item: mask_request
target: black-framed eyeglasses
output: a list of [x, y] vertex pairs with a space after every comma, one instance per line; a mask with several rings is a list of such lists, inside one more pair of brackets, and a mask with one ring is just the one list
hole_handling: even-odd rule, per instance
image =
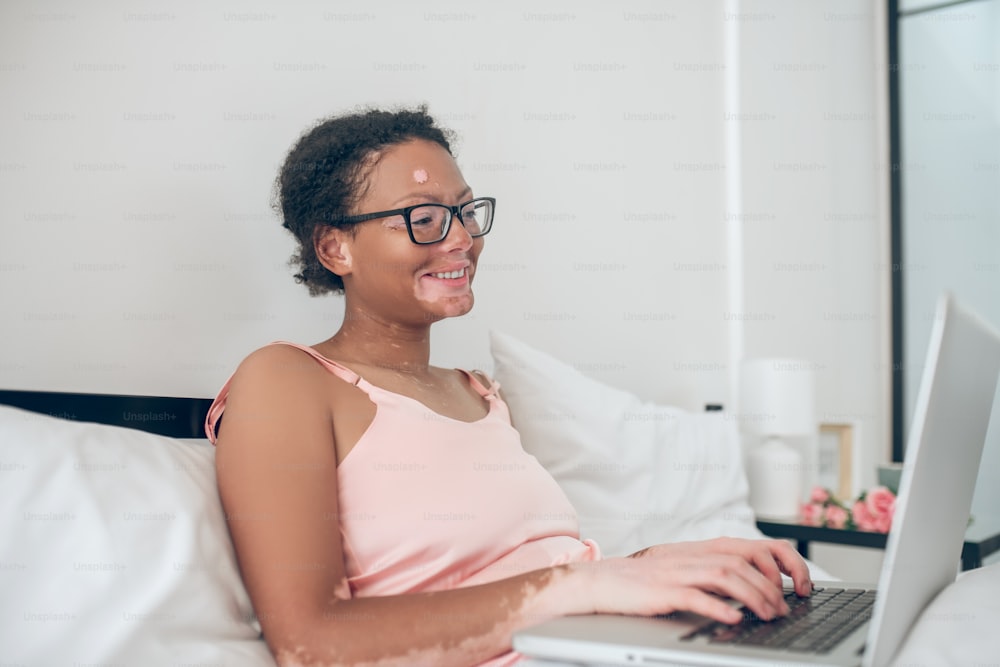
[[403, 217], [411, 241], [416, 244], [433, 244], [441, 241], [448, 236], [453, 218], [457, 216], [467, 232], [474, 238], [486, 235], [492, 227], [496, 200], [491, 197], [479, 197], [456, 206], [433, 203], [420, 204], [397, 209], [340, 218], [339, 223], [352, 224], [398, 215]]

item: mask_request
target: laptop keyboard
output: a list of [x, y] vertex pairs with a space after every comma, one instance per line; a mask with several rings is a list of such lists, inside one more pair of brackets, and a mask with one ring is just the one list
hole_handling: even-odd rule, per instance
[[871, 618], [875, 595], [875, 590], [816, 587], [811, 597], [800, 597], [793, 592], [786, 593], [785, 599], [790, 609], [789, 614], [771, 621], [764, 621], [744, 607], [744, 621], [734, 625], [713, 622], [694, 631], [682, 639], [689, 640], [704, 636], [709, 642], [780, 649], [798, 652], [827, 653], [852, 632]]

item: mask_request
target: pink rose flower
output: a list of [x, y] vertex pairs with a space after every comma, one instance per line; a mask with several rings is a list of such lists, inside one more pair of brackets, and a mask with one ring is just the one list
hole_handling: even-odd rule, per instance
[[895, 509], [896, 497], [891, 490], [883, 486], [877, 486], [863, 493], [848, 508], [827, 489], [820, 486], [814, 486], [810, 494], [810, 501], [801, 506], [801, 524], [813, 526], [823, 526], [836, 529], [844, 529], [849, 525], [858, 530], [886, 533], [890, 530]]
[[892, 523], [892, 513], [887, 515], [879, 515], [875, 520], [874, 531], [882, 533], [887, 533], [890, 531]]
[[856, 500], [853, 505], [852, 510], [852, 514], [856, 525], [859, 530], [871, 531], [875, 530], [875, 518], [871, 513], [865, 501], [861, 500]]
[[849, 515], [846, 509], [838, 505], [831, 505], [826, 508], [825, 518], [825, 522], [828, 527], [838, 529], [843, 529], [847, 522]]
[[883, 486], [877, 486], [868, 491], [865, 501], [870, 511], [873, 515], [880, 516], [887, 515], [891, 518], [894, 511], [895, 499], [895, 495], [887, 488]]
[[866, 493], [864, 504], [866, 509], [871, 518], [871, 530], [883, 533], [888, 533], [891, 527], [895, 506], [895, 496], [890, 490], [883, 486], [876, 486]]
[[802, 517], [801, 522], [806, 525], [814, 526], [818, 526], [822, 525], [824, 508], [820, 505], [811, 503], [802, 505], [801, 512]]
[[810, 498], [810, 502], [820, 505], [824, 504], [831, 498], [828, 490], [820, 486], [814, 486], [811, 492]]

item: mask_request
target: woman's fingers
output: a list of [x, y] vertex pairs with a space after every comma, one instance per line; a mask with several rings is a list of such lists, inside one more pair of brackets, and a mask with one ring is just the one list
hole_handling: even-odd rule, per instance
[[807, 596], [811, 594], [813, 587], [810, 573], [807, 565], [801, 555], [790, 547], [786, 542], [775, 541], [776, 548], [773, 554], [776, 561], [782, 572], [792, 578], [796, 593], [801, 596]]
[[694, 588], [677, 589], [672, 606], [679, 610], [689, 611], [724, 623], [733, 624], [738, 623], [742, 618], [742, 613], [739, 609], [735, 608], [719, 597]]
[[754, 562], [743, 557], [736, 556], [739, 566], [731, 571], [730, 586], [726, 593], [731, 597], [743, 603], [756, 614], [762, 618], [769, 620], [777, 616], [786, 614], [789, 610], [785, 601], [779, 575], [777, 584], [764, 574]]
[[712, 593], [741, 602], [761, 618], [768, 619], [787, 613], [788, 609], [780, 588], [775, 586], [741, 555], [723, 554], [709, 554], [698, 557], [691, 556], [681, 559], [673, 564], [684, 569], [680, 572], [669, 573], [669, 579], [663, 583], [679, 585]]
[[733, 540], [724, 538], [716, 541], [716, 546], [724, 551], [741, 554], [749, 561], [779, 590], [783, 587], [782, 573], [791, 577], [797, 594], [807, 597], [813, 589], [808, 567], [801, 555], [786, 542], [781, 540]]
[[[691, 611], [728, 623], [738, 622], [741, 613], [719, 597], [730, 598], [741, 603], [761, 618], [771, 619], [789, 612], [782, 588], [782, 573], [791, 577], [799, 594], [807, 595], [813, 590], [807, 566], [801, 556], [785, 542], [774, 540], [743, 540], [724, 538], [704, 542], [655, 546], [638, 553], [614, 566], [618, 575], [627, 579], [610, 588], [605, 603], [621, 613], [663, 613], [679, 610]], [[626, 588], [637, 597], [622, 595]]]
[[783, 585], [779, 563], [778, 559], [774, 551], [765, 543], [761, 544], [754, 544], [748, 554], [746, 554], [747, 559], [777, 589], [781, 589]]

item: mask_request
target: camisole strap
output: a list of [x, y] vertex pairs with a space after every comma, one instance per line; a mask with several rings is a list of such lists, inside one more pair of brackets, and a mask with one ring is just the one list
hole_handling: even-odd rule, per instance
[[362, 383], [362, 379], [358, 374], [339, 363], [325, 357], [311, 347], [304, 345], [286, 341], [278, 340], [268, 344], [271, 345], [285, 345], [290, 346], [305, 352], [339, 378], [350, 384], [357, 386]]
[[[498, 391], [501, 385], [497, 381], [491, 378], [481, 371], [477, 370], [473, 371], [469, 371], [464, 369], [457, 369], [468, 377], [471, 386], [483, 397], [487, 399], [495, 398], [499, 396]], [[488, 388], [480, 381], [477, 375], [481, 375], [487, 379], [490, 384]]]

